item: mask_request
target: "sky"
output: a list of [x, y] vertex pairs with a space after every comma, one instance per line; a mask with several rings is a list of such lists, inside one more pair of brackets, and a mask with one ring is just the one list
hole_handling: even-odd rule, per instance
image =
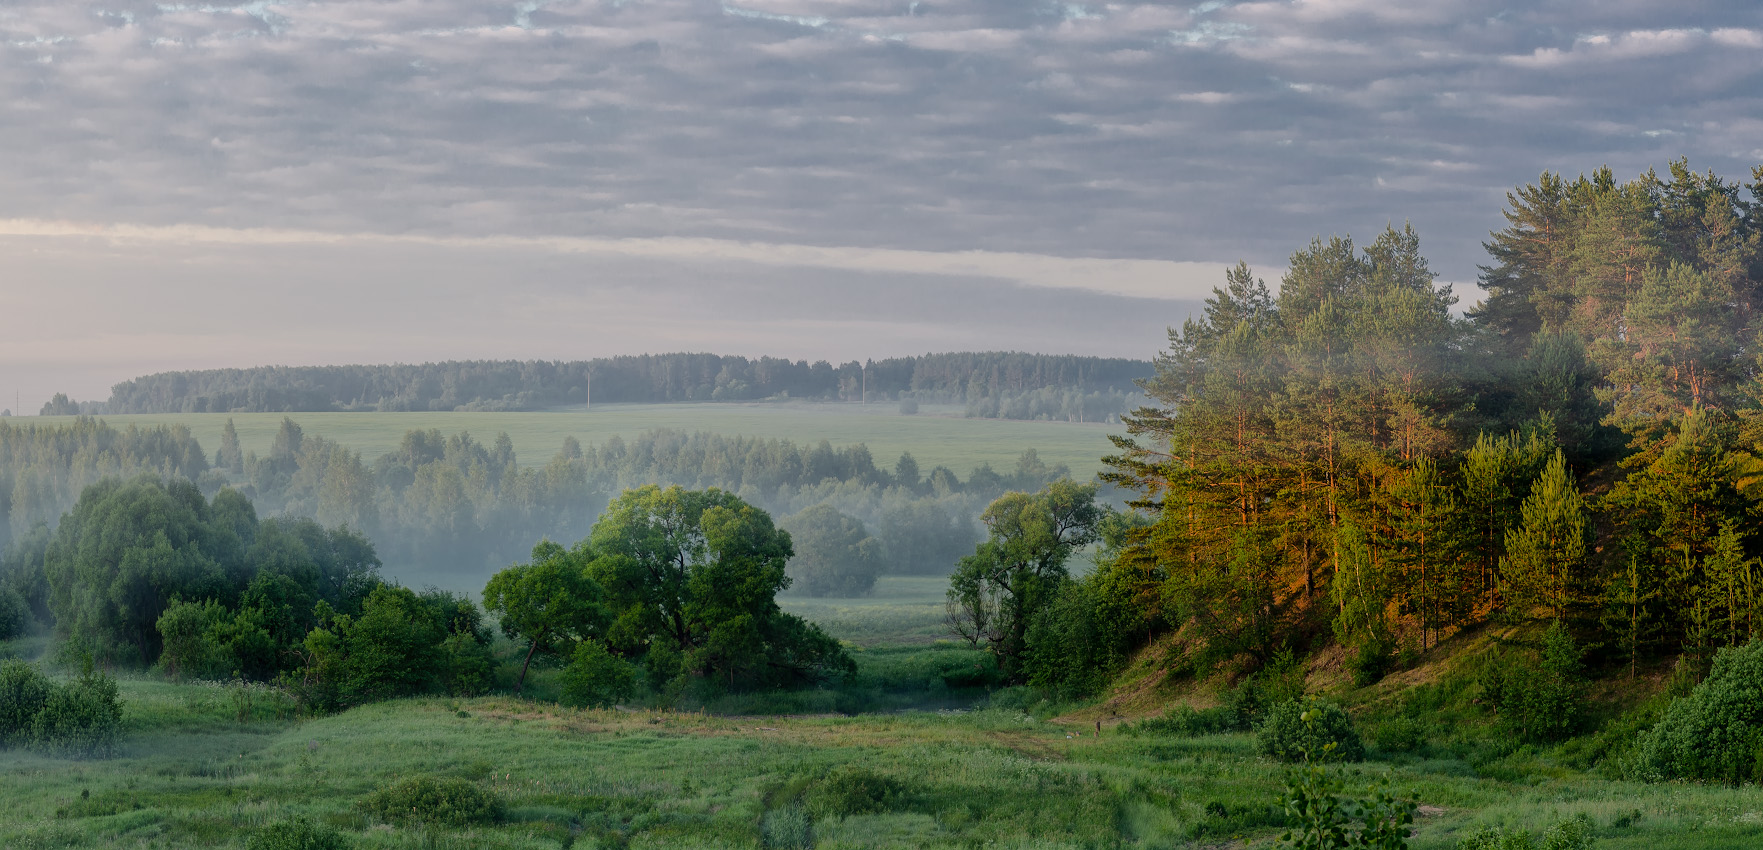
[[1677, 158], [1734, 180], [1763, 162], [1763, 5], [1752, 1], [1564, 0], [1517, 5], [1479, 0], [1057, 3], [1034, 0], [585, 0], [581, 2], [414, 0], [170, 3], [7, 0], [0, 14], [0, 406], [34, 412], [53, 391], [102, 400], [113, 382], [162, 369], [471, 358], [564, 359], [679, 349], [836, 360], [992, 348], [1150, 358], [1237, 260], [1275, 283], [1287, 257], [1314, 237], [1349, 234], [1367, 245], [1383, 227], [1413, 222], [1434, 269], [1470, 305], [1486, 233], [1500, 226], [1505, 193], [1549, 170], [1575, 174], [1608, 164], [1624, 179]]

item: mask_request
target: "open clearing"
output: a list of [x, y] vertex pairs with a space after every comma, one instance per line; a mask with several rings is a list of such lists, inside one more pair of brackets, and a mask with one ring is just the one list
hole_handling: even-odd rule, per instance
[[[856, 404], [788, 402], [750, 403], [609, 404], [583, 409], [507, 413], [495, 412], [151, 414], [98, 417], [118, 428], [183, 423], [210, 454], [217, 448], [225, 421], [233, 419], [243, 450], [266, 454], [285, 415], [300, 424], [305, 432], [339, 442], [361, 453], [368, 462], [397, 447], [407, 430], [436, 429], [449, 434], [464, 431], [487, 443], [499, 432], [509, 433], [522, 466], [542, 465], [555, 454], [569, 435], [586, 445], [602, 443], [615, 434], [627, 439], [644, 431], [657, 428], [786, 439], [809, 446], [825, 438], [836, 446], [866, 443], [879, 466], [889, 469], [902, 452], [911, 451], [923, 471], [944, 464], [963, 477], [982, 462], [1004, 472], [1025, 449], [1034, 448], [1048, 464], [1066, 463], [1078, 479], [1086, 479], [1101, 469], [1099, 458], [1113, 451], [1108, 435], [1123, 432], [1119, 425], [964, 418], [959, 407], [925, 405], [920, 415], [900, 415], [893, 403]], [[55, 424], [72, 420], [70, 416], [11, 419], [16, 424]]]

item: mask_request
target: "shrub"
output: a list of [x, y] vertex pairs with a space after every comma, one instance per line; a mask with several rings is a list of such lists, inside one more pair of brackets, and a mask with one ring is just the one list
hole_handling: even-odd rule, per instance
[[1280, 836], [1280, 845], [1302, 850], [1344, 850], [1348, 848], [1366, 848], [1370, 850], [1406, 850], [1418, 804], [1417, 794], [1402, 798], [1391, 793], [1386, 782], [1369, 787], [1369, 797], [1358, 799], [1342, 796], [1343, 782], [1328, 766], [1313, 763], [1294, 769], [1288, 779], [1284, 796], [1285, 820], [1292, 828]]
[[1364, 746], [1347, 713], [1338, 706], [1320, 700], [1307, 699], [1287, 701], [1275, 707], [1257, 730], [1259, 748], [1264, 754], [1286, 761], [1361, 761], [1364, 757]]
[[836, 770], [808, 790], [805, 799], [808, 810], [821, 817], [843, 817], [853, 815], [882, 813], [890, 810], [904, 796], [905, 788], [900, 782], [862, 768], [843, 767]]
[[1168, 710], [1165, 714], [1123, 727], [1125, 733], [1177, 737], [1191, 737], [1243, 730], [1248, 728], [1236, 712], [1224, 707], [1218, 707], [1196, 710], [1186, 705], [1180, 705]]
[[32, 740], [39, 747], [51, 752], [80, 757], [107, 755], [114, 749], [121, 727], [121, 707], [115, 680], [89, 669], [78, 678], [65, 686], [53, 689], [32, 722]]
[[1484, 828], [1464, 838], [1458, 845], [1458, 850], [1589, 850], [1593, 846], [1591, 834], [1592, 822], [1588, 816], [1582, 813], [1547, 828], [1539, 841], [1526, 830], [1509, 831], [1501, 828]]
[[465, 697], [480, 696], [488, 691], [492, 680], [493, 661], [489, 647], [470, 633], [454, 631], [441, 643], [445, 670], [443, 677], [446, 690], [450, 695]]
[[212, 630], [229, 616], [224, 606], [213, 600], [193, 602], [179, 600], [171, 603], [155, 622], [162, 641], [162, 649], [159, 661], [165, 672], [174, 678], [223, 678], [230, 670], [231, 665], [224, 648], [216, 645], [211, 638]]
[[1389, 752], [1413, 752], [1426, 744], [1426, 724], [1417, 718], [1409, 717], [1399, 717], [1386, 722], [1375, 729], [1374, 736], [1378, 747]]
[[563, 687], [562, 700], [564, 704], [579, 707], [607, 707], [630, 698], [635, 691], [636, 669], [632, 664], [609, 653], [602, 645], [594, 641], [583, 641], [578, 646], [571, 660], [561, 677]]
[[1379, 635], [1369, 635], [1358, 641], [1348, 662], [1348, 666], [1352, 670], [1354, 685], [1358, 687], [1367, 687], [1380, 681], [1389, 673], [1394, 661], [1395, 644], [1392, 639]]
[[372, 793], [358, 804], [364, 812], [385, 822], [400, 825], [419, 824], [459, 828], [470, 825], [495, 823], [505, 815], [505, 806], [500, 797], [478, 784], [462, 779], [421, 776], [403, 781]]
[[1753, 641], [1747, 646], [1723, 649], [1715, 656], [1709, 676], [1686, 696], [1673, 702], [1657, 725], [1640, 739], [1637, 749], [1637, 773], [1649, 780], [1696, 779], [1737, 783], [1763, 780], [1763, 673], [1763, 641]]
[[1484, 666], [1477, 680], [1482, 689], [1482, 702], [1495, 710], [1501, 726], [1521, 739], [1533, 741], [1551, 741], [1569, 737], [1578, 726], [1584, 710], [1584, 686], [1580, 671], [1581, 651], [1565, 628], [1557, 622], [1544, 634], [1544, 646], [1539, 658], [1533, 660], [1496, 655]]
[[1264, 667], [1244, 678], [1236, 688], [1226, 694], [1222, 706], [1237, 715], [1242, 728], [1249, 728], [1259, 724], [1271, 709], [1288, 701], [1304, 699], [1305, 685], [1302, 665], [1289, 648], [1280, 648]]
[[912, 398], [901, 399], [899, 406], [899, 413], [903, 415], [916, 415], [919, 411], [919, 404], [917, 400]]
[[246, 850], [345, 850], [350, 846], [347, 840], [335, 829], [315, 823], [304, 817], [300, 817], [275, 822], [255, 832], [247, 841]]
[[54, 689], [54, 685], [33, 665], [17, 660], [0, 661], [0, 744], [12, 745], [28, 739], [35, 721]]

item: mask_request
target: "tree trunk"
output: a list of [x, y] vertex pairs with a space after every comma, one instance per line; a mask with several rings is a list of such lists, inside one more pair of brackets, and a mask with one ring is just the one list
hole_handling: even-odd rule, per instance
[[537, 644], [537, 640], [535, 639], [530, 642], [529, 651], [525, 657], [516, 685], [516, 696], [520, 695], [524, 684], [524, 678], [527, 672], [531, 659], [536, 651]]

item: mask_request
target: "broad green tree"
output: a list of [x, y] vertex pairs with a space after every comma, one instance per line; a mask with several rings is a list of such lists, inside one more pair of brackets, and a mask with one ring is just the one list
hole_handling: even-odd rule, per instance
[[570, 550], [548, 540], [534, 546], [529, 563], [510, 566], [493, 576], [483, 590], [484, 609], [497, 615], [504, 635], [529, 643], [516, 684], [516, 693], [520, 693], [533, 656], [538, 653], [556, 654], [569, 651], [581, 641], [603, 637], [607, 619], [600, 588], [587, 574], [593, 551], [584, 541]]
[[681, 672], [733, 687], [815, 679], [851, 671], [852, 663], [836, 642], [818, 628], [778, 609], [775, 594], [790, 585], [785, 566], [793, 551], [790, 535], [775, 527], [769, 515], [732, 494], [716, 489], [698, 491], [650, 486], [627, 491], [613, 502], [594, 527], [589, 540], [596, 555], [590, 574], [604, 589], [613, 620], [607, 636], [611, 648], [627, 657], [646, 656], [652, 673], [668, 677]]
[[1041, 610], [1053, 603], [1068, 574], [1067, 561], [1078, 550], [1097, 540], [1104, 511], [1095, 501], [1096, 487], [1063, 480], [1053, 482], [1038, 493], [1009, 493], [994, 501], [981, 516], [989, 534], [970, 557], [963, 558], [952, 578], [947, 596], [952, 630], [974, 644], [984, 643], [994, 654], [1007, 676], [1019, 677], [1030, 623]]

